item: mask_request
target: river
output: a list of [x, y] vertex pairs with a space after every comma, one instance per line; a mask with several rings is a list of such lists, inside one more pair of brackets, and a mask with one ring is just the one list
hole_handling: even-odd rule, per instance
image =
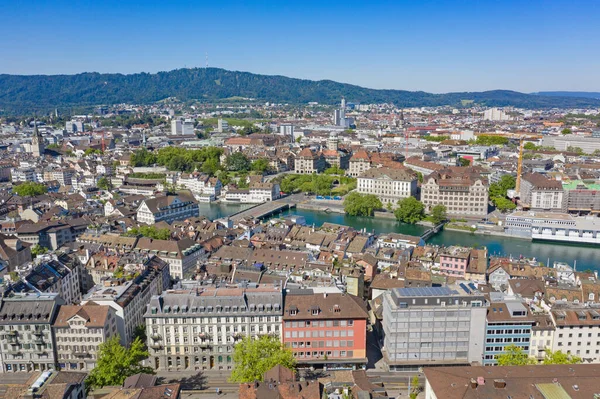
[[[600, 246], [583, 246], [550, 242], [542, 242], [513, 238], [477, 235], [468, 233], [449, 231], [442, 231], [429, 239], [428, 243], [436, 245], [458, 245], [470, 247], [487, 247], [490, 255], [500, 255], [517, 257], [522, 256], [530, 258], [534, 257], [539, 261], [547, 264], [549, 259], [551, 266], [555, 261], [565, 262], [573, 266], [576, 261], [577, 270], [582, 271], [588, 269], [600, 271]], [[350, 226], [356, 229], [361, 229], [378, 234], [393, 232], [410, 235], [419, 236], [429, 228], [424, 226], [404, 224], [391, 219], [367, 217], [358, 217], [335, 213], [330, 213], [300, 209], [291, 209], [280, 214], [280, 216], [298, 215], [304, 217], [308, 225], [320, 226], [326, 222]], [[250, 206], [246, 204], [200, 204], [200, 214], [206, 216], [212, 220], [237, 212]]]

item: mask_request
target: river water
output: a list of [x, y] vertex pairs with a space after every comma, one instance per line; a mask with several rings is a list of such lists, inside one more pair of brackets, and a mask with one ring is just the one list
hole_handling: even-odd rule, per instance
[[[487, 247], [489, 255], [501, 255], [506, 256], [535, 258], [544, 264], [556, 262], [565, 262], [572, 266], [576, 265], [577, 270], [582, 271], [588, 269], [600, 271], [600, 246], [578, 245], [549, 242], [540, 242], [514, 238], [477, 235], [465, 232], [442, 231], [429, 239], [428, 243], [436, 245], [459, 245], [469, 247]], [[350, 226], [358, 230], [363, 229], [377, 234], [393, 232], [410, 235], [419, 236], [429, 228], [424, 226], [404, 224], [391, 219], [387, 219], [368, 217], [358, 217], [335, 213], [330, 213], [300, 209], [291, 209], [280, 214], [280, 216], [298, 215], [304, 217], [309, 225], [321, 226], [325, 222], [340, 224]], [[201, 209], [200, 213], [212, 219], [225, 216], [241, 210], [250, 205], [200, 204]]]

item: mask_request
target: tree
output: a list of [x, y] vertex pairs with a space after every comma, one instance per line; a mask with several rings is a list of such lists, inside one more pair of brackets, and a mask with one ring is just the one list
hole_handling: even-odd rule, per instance
[[491, 199], [494, 204], [495, 204], [496, 208], [502, 212], [515, 209], [517, 205], [510, 200], [506, 198], [502, 197], [492, 197]]
[[560, 350], [556, 351], [553, 351], [546, 347], [545, 352], [545, 357], [543, 361], [543, 365], [560, 364], [578, 364], [582, 362], [582, 360], [580, 357], [570, 354], [564, 353]]
[[95, 368], [89, 374], [86, 383], [90, 386], [95, 388], [107, 386], [121, 386], [126, 378], [137, 373], [145, 373], [154, 374], [152, 368], [140, 366], [140, 363], [150, 355], [144, 348], [144, 343], [138, 338], [135, 339], [129, 348], [127, 348], [121, 345], [119, 336], [115, 335], [99, 346], [98, 357]]
[[241, 152], [236, 152], [227, 157], [226, 162], [227, 169], [231, 171], [248, 171], [250, 168], [250, 162], [246, 156]]
[[458, 161], [460, 166], [461, 166], [465, 167], [470, 165], [471, 163], [472, 162], [468, 159], [464, 158], [459, 158]]
[[352, 192], [345, 197], [344, 204], [344, 209], [346, 213], [352, 216], [372, 216], [375, 210], [382, 208], [382, 204], [380, 200], [374, 195], [370, 194], [361, 194], [356, 192]]
[[509, 139], [505, 137], [494, 135], [478, 135], [476, 141], [474, 142], [478, 145], [483, 145], [487, 146], [496, 145], [506, 145], [509, 143]]
[[264, 373], [276, 365], [280, 365], [290, 369], [294, 370], [296, 365], [296, 361], [291, 351], [283, 347], [278, 337], [270, 335], [263, 335], [256, 339], [247, 336], [240, 342], [235, 345], [233, 353], [234, 366], [230, 378], [230, 382], [245, 383], [252, 382], [257, 380], [262, 381]]
[[103, 177], [100, 178], [97, 183], [97, 187], [104, 190], [110, 190], [112, 187], [112, 185], [109, 179], [103, 176]]
[[492, 183], [489, 188], [489, 193], [490, 197], [500, 197], [504, 198], [507, 194], [507, 191], [516, 187], [516, 182], [513, 176], [507, 174], [502, 176], [499, 182]]
[[580, 155], [584, 153], [583, 149], [580, 147], [578, 147], [568, 146], [567, 149], [568, 152], [572, 152], [576, 153]]
[[301, 136], [300, 136], [296, 138], [295, 141], [296, 143], [300, 143], [303, 137]]
[[572, 134], [572, 130], [569, 128], [565, 128], [560, 132], [564, 135], [567, 135]]
[[24, 197], [31, 197], [44, 194], [49, 190], [44, 184], [33, 182], [25, 182], [13, 187], [13, 192], [18, 195]]
[[513, 366], [528, 365], [537, 364], [536, 360], [528, 356], [527, 352], [523, 351], [521, 347], [512, 344], [504, 347], [504, 353], [495, 356], [499, 366]]
[[425, 215], [424, 214], [424, 205], [414, 197], [408, 197], [398, 201], [398, 206], [394, 212], [396, 219], [405, 223], [413, 224], [423, 219]]
[[418, 375], [416, 375], [412, 377], [411, 382], [411, 391], [409, 394], [410, 399], [416, 399], [421, 390], [420, 381]]
[[447, 219], [447, 210], [446, 206], [442, 204], [434, 205], [431, 209], [431, 219], [436, 226], [437, 224], [441, 223]]
[[200, 169], [202, 172], [208, 175], [213, 176], [215, 175], [217, 171], [221, 170], [221, 166], [219, 161], [220, 160], [211, 158], [204, 161]]
[[41, 246], [38, 244], [37, 244], [32, 247], [31, 248], [31, 254], [33, 258], [35, 258], [40, 255], [42, 255], [48, 252], [48, 249], [45, 247]]
[[331, 166], [333, 167], [327, 168], [324, 172], [324, 174], [331, 175], [344, 175], [345, 173], [346, 172], [342, 169], [336, 166]]
[[422, 183], [424, 178], [422, 173], [420, 172], [416, 172], [418, 180], [418, 182]]
[[147, 340], [146, 329], [146, 325], [144, 324], [139, 324], [139, 325], [135, 327], [132, 335], [132, 339], [134, 340], [139, 339], [143, 344], [144, 342], [144, 346], [145, 350], [146, 348], [145, 344]]
[[171, 237], [171, 232], [168, 228], [158, 229], [154, 226], [148, 226], [144, 225], [139, 227], [134, 227], [125, 233], [124, 236], [133, 237], [141, 236], [159, 240], [169, 240]]
[[523, 148], [526, 150], [536, 150], [537, 148], [537, 147], [534, 143], [530, 142], [528, 142], [524, 144]]
[[267, 172], [270, 168], [269, 160], [265, 159], [266, 158], [262, 158], [256, 160], [251, 163], [250, 169], [257, 172], [263, 173]]

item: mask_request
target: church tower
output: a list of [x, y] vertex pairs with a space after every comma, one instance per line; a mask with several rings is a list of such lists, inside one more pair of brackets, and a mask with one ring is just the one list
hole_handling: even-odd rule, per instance
[[39, 157], [43, 155], [45, 150], [44, 145], [43, 137], [40, 134], [37, 126], [37, 122], [34, 122], [34, 131], [31, 144], [31, 152], [35, 157]]

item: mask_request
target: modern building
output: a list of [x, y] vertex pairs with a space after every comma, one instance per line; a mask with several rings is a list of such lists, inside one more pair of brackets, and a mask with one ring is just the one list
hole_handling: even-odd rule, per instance
[[595, 244], [600, 243], [600, 219], [592, 216], [576, 217], [565, 213], [517, 211], [506, 216], [505, 231], [508, 234], [537, 240], [541, 240]]
[[501, 109], [497, 108], [491, 108], [485, 111], [484, 110], [483, 118], [484, 120], [493, 121], [507, 121], [511, 119], [512, 118]]
[[32, 294], [24, 293], [15, 293], [7, 297], [0, 299], [0, 370], [5, 373], [18, 372], [44, 371], [56, 369], [57, 362], [51, 327], [57, 314], [59, 306], [65, 302], [55, 293]]
[[405, 288], [396, 288], [385, 292], [383, 298], [383, 322], [384, 340], [382, 352], [385, 360], [390, 370], [418, 370], [421, 366], [436, 365], [465, 365], [482, 360], [484, 351], [484, 340], [486, 315], [485, 298], [472, 283], [443, 287]]
[[129, 345], [132, 341], [134, 332], [137, 327], [144, 324], [144, 315], [148, 304], [154, 295], [159, 295], [170, 287], [169, 265], [157, 257], [152, 257], [145, 265], [145, 269], [136, 277], [132, 280], [120, 279], [108, 279], [93, 288], [83, 299], [82, 304], [93, 302], [99, 305], [108, 305], [116, 311], [117, 332], [123, 345]]
[[522, 176], [520, 188], [520, 202], [523, 208], [534, 210], [556, 211], [558, 212], [562, 211], [563, 205], [563, 197], [564, 193], [561, 181], [551, 180], [538, 173], [527, 173]]
[[576, 180], [562, 185], [564, 192], [562, 204], [564, 212], [574, 212], [582, 214], [595, 213], [600, 213], [600, 184], [580, 180]]
[[137, 210], [137, 221], [143, 223], [153, 225], [161, 221], [169, 223], [176, 221], [199, 216], [199, 210], [198, 203], [191, 195], [181, 193], [176, 195], [169, 195], [159, 196], [154, 198], [143, 200]]
[[92, 301], [84, 305], [61, 305], [53, 325], [58, 366], [60, 370], [83, 371], [88, 372], [95, 368], [99, 352], [99, 346], [118, 333], [116, 311], [109, 306], [98, 305]]
[[469, 167], [454, 167], [436, 171], [425, 177], [421, 187], [421, 200], [429, 211], [433, 206], [440, 204], [445, 205], [448, 215], [459, 215], [467, 217], [481, 217], [487, 215], [488, 205], [488, 180], [480, 174], [477, 169]]
[[294, 163], [295, 167], [294, 169], [296, 174], [306, 174], [319, 173], [323, 172], [325, 168], [325, 164], [323, 158], [320, 153], [318, 154], [309, 148], [304, 148], [295, 158]]
[[416, 174], [409, 169], [405, 168], [400, 169], [385, 167], [380, 168], [372, 168], [359, 175], [357, 179], [357, 192], [364, 194], [372, 194], [378, 197], [384, 206], [391, 204], [394, 208], [399, 200], [409, 197], [415, 197], [417, 194], [417, 185], [418, 179]]
[[280, 335], [283, 301], [281, 287], [261, 285], [253, 287], [198, 287], [192, 290], [169, 290], [158, 296], [152, 296], [144, 316], [150, 351], [150, 362], [156, 370], [172, 371], [205, 370], [231, 370], [233, 366], [233, 348], [236, 342], [247, 336], [254, 337], [266, 334]]
[[221, 133], [225, 132], [229, 130], [229, 125], [227, 121], [223, 119], [218, 119], [218, 123], [217, 132]]
[[536, 322], [529, 311], [527, 306], [515, 298], [504, 298], [502, 294], [492, 292], [490, 295], [490, 303], [487, 311], [486, 324], [485, 347], [483, 361], [483, 365], [497, 365], [497, 356], [504, 354], [507, 346], [514, 345], [522, 349], [524, 353], [529, 353], [530, 349], [530, 342], [532, 327]]
[[567, 151], [571, 148], [581, 148], [585, 154], [591, 154], [600, 149], [600, 137], [587, 137], [570, 134], [571, 135], [553, 136], [543, 136], [542, 146], [551, 146], [560, 151]]
[[367, 362], [366, 343], [366, 333], [368, 314], [366, 307], [361, 298], [349, 294], [329, 293], [316, 294], [310, 289], [304, 289], [291, 291], [285, 296], [285, 306], [283, 318], [283, 344], [291, 350], [300, 365], [329, 368], [347, 368], [354, 369], [365, 366]]
[[65, 127], [66, 132], [71, 134], [76, 133], [80, 133], [85, 131], [85, 126], [83, 122], [81, 121], [75, 120], [71, 120], [66, 122]]

